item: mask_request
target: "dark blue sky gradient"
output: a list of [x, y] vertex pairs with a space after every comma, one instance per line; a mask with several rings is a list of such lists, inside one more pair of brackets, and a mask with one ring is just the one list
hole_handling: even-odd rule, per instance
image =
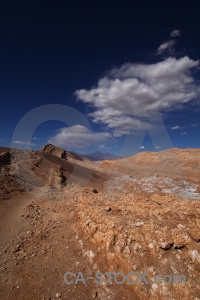
[[[154, 63], [158, 61], [155, 52], [159, 45], [168, 38], [169, 32], [175, 29], [180, 29], [182, 33], [177, 44], [177, 58], [186, 55], [195, 60], [200, 59], [200, 22], [198, 4], [180, 2], [175, 4], [169, 1], [165, 2], [142, 2], [122, 3], [85, 2], [67, 3], [70, 1], [49, 1], [3, 1], [0, 6], [0, 117], [0, 145], [9, 146], [13, 131], [19, 120], [30, 110], [38, 106], [48, 104], [64, 104], [72, 106], [85, 114], [88, 112], [89, 108], [81, 102], [76, 100], [74, 96], [75, 90], [83, 88], [88, 89], [95, 85], [105, 72], [116, 66], [120, 66], [126, 62], [149, 63]], [[164, 121], [168, 129], [175, 147], [200, 147], [199, 137], [200, 127], [183, 127], [192, 124], [199, 124], [200, 111], [188, 106], [185, 111], [171, 112], [165, 116]], [[59, 122], [49, 122], [49, 124], [43, 124], [36, 132], [40, 139], [36, 148], [46, 143], [61, 125]], [[180, 135], [180, 129], [172, 132], [170, 128], [178, 124], [182, 126], [182, 131], [186, 131], [187, 135]], [[90, 123], [94, 131], [108, 130], [104, 126]], [[119, 147], [102, 150], [116, 153], [123, 140], [119, 140]], [[90, 147], [85, 151], [89, 152], [95, 150], [95, 147]], [[198, 79], [198, 72], [195, 79]], [[149, 145], [149, 150], [153, 149]]]

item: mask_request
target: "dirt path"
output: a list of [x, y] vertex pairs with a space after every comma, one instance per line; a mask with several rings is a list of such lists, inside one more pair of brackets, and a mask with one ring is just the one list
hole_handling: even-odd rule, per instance
[[21, 194], [12, 199], [0, 201], [0, 244], [1, 248], [8, 244], [11, 240], [14, 240], [17, 236], [23, 232], [28, 228], [28, 223], [23, 220], [22, 222], [21, 215], [22, 211], [25, 206], [30, 203], [31, 199], [31, 197], [27, 194]]
[[1, 258], [0, 272], [1, 276], [0, 291], [0, 299], [8, 300], [13, 299], [20, 300], [45, 299], [43, 300], [57, 299], [132, 299], [129, 291], [124, 293], [121, 286], [98, 285], [92, 280], [86, 280], [86, 285], [81, 282], [77, 284], [67, 285], [64, 281], [64, 273], [69, 272], [76, 274], [81, 271], [84, 277], [93, 276], [98, 271], [105, 272], [110, 270], [104, 259], [90, 243], [86, 241], [79, 226], [79, 222], [75, 205], [76, 188], [66, 192], [54, 190], [45, 190], [42, 196], [36, 199], [31, 198], [31, 196], [24, 195], [20, 198], [11, 199], [1, 204], [1, 234], [0, 238]]

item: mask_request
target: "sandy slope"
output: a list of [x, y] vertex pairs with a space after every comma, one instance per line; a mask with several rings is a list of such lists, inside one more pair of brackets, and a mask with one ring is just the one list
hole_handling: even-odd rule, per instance
[[[62, 149], [56, 149], [54, 154], [44, 151], [13, 151], [10, 164], [2, 163], [0, 167], [0, 183], [1, 187], [0, 202], [0, 250], [1, 254], [0, 271], [1, 276], [0, 291], [0, 299], [95, 299], [196, 299], [200, 298], [199, 266], [200, 260], [200, 222], [199, 192], [200, 151], [195, 149], [173, 149], [157, 153], [141, 153], [135, 156], [115, 161], [93, 162], [69, 156], [61, 159]], [[91, 281], [86, 284], [68, 285], [64, 283], [64, 273], [70, 271], [76, 274], [81, 271], [88, 277], [98, 271], [104, 272], [109, 271], [146, 271], [148, 268], [150, 275], [160, 272], [174, 274], [185, 273], [190, 281], [185, 285], [131, 285], [133, 286], [110, 284], [98, 285]]]

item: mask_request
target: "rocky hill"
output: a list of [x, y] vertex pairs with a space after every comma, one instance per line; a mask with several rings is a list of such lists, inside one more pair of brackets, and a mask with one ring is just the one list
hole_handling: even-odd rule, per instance
[[[114, 160], [107, 160], [100, 162], [94, 162], [72, 155], [68, 152], [53, 145], [47, 145], [40, 151], [29, 151], [14, 149], [10, 152], [0, 149], [0, 223], [1, 230], [0, 237], [0, 298], [5, 300], [50, 299], [109, 299], [113, 300], [182, 299], [200, 299], [200, 283], [199, 279], [200, 265], [200, 157], [200, 149], [174, 149], [158, 152], [143, 152], [131, 157]], [[106, 274], [104, 284], [99, 285], [94, 280], [86, 281], [86, 285], [80, 284], [67, 285], [63, 280], [65, 272], [72, 272], [74, 277], [80, 272], [87, 276], [94, 276], [97, 271], [128, 274], [132, 272], [129, 278], [135, 284], [117, 284], [112, 278], [112, 284]], [[186, 276], [186, 283], [177, 283], [178, 275]], [[146, 274], [146, 281], [138, 282], [139, 273]], [[153, 280], [157, 274], [161, 276], [158, 283]], [[165, 277], [171, 282], [162, 282]], [[118, 275], [118, 280], [124, 279]]]
[[48, 144], [44, 146], [41, 151], [43, 152], [52, 154], [66, 160], [70, 158], [82, 161], [83, 159], [79, 156], [71, 152], [65, 150], [59, 147], [55, 146], [51, 144]]

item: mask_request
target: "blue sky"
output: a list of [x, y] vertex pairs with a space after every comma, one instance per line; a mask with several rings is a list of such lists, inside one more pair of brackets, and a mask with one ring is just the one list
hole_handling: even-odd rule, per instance
[[[49, 141], [68, 150], [83, 153], [89, 153], [96, 150], [121, 155], [130, 155], [144, 150], [157, 151], [172, 147], [185, 148], [200, 147], [200, 80], [199, 66], [200, 50], [199, 31], [200, 25], [197, 6], [173, 3], [173, 10], [169, 2], [167, 7], [156, 2], [137, 4], [112, 4], [79, 3], [69, 4], [62, 1], [58, 4], [52, 1], [12, 2], [2, 4], [0, 23], [1, 42], [0, 51], [0, 91], [1, 107], [0, 146], [14, 145], [20, 148], [39, 149]], [[15, 127], [25, 115], [38, 107], [51, 104], [64, 105], [74, 108], [87, 119], [88, 125], [83, 125], [76, 116], [70, 125], [60, 120], [50, 119], [42, 123], [39, 122], [30, 139], [25, 136], [12, 140]]]

